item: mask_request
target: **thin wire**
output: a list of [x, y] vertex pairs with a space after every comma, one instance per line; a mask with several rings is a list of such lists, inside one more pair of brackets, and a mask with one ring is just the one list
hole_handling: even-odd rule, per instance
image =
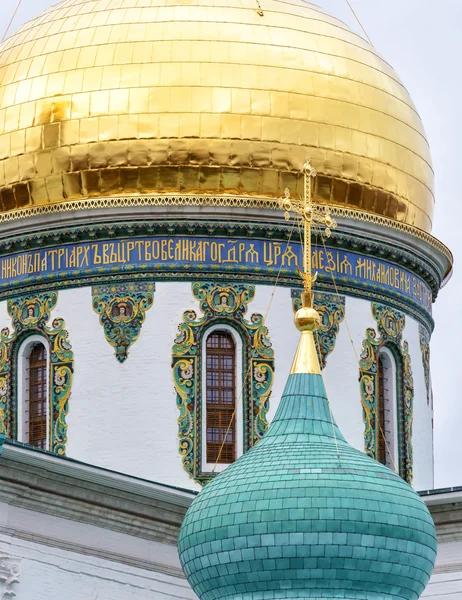
[[346, 2], [354, 16], [368, 40], [370, 44], [374, 47], [374, 44], [373, 44], [371, 39], [367, 33], [361, 22], [358, 17], [349, 1], [350, 0], [346, 0]]
[[[326, 391], [327, 401], [329, 410], [332, 429], [335, 443], [336, 447], [336, 451], [340, 466], [341, 461], [339, 449], [332, 412], [330, 404], [326, 380], [322, 369], [321, 373]], [[301, 246], [303, 243], [301, 229], [301, 219], [298, 220], [298, 226]], [[315, 332], [317, 343], [317, 348], [321, 347], [320, 346], [320, 339], [318, 330], [315, 330]], [[318, 244], [319, 228], [315, 227], [316, 237], [316, 241], [315, 245], [317, 248]], [[319, 361], [319, 355], [318, 358]]]
[[[324, 373], [324, 369], [321, 369], [321, 374], [325, 388], [326, 392], [327, 403], [328, 405], [331, 423], [336, 449], [336, 451], [339, 463], [339, 467], [341, 464], [341, 459], [340, 454], [333, 416], [329, 399], [329, 396], [326, 379]], [[315, 243], [315, 247], [318, 248], [319, 244], [319, 236], [320, 232], [319, 227], [315, 227], [316, 238]], [[315, 332], [317, 343], [317, 348], [321, 347], [319, 330], [315, 330]], [[318, 358], [319, 361], [319, 355]]]
[[[236, 415], [237, 410], [242, 399], [244, 389], [247, 383], [251, 368], [251, 361], [249, 365], [244, 377], [243, 383], [237, 400], [227, 429], [224, 436], [216, 461], [212, 470], [212, 473], [214, 473], [219, 462], [224, 445]], [[266, 323], [267, 317], [269, 313], [273, 300], [283, 266], [282, 261], [272, 291], [269, 303], [264, 316], [263, 323]], [[298, 219], [294, 216], [294, 222], [287, 241], [286, 248], [289, 246], [296, 223]]]
[[[335, 428], [333, 416], [329, 399], [329, 395], [326, 380], [324, 373], [324, 369], [321, 370], [321, 374], [325, 388], [330, 417], [332, 429], [336, 447], [336, 451], [339, 463], [341, 466], [341, 460], [339, 448]], [[315, 332], [318, 337], [318, 344], [319, 342], [319, 335], [318, 331]]]
[[[377, 424], [379, 428], [379, 431], [384, 441], [387, 451], [392, 463], [394, 471], [398, 473], [395, 461], [391, 452], [386, 438], [376, 414], [375, 416]], [[354, 343], [352, 338], [345, 310], [345, 315], [344, 319], [346, 327], [352, 348], [358, 365], [358, 369], [360, 369], [360, 365], [359, 360]], [[335, 290], [337, 295], [339, 295], [338, 288], [332, 270], [331, 275]], [[366, 404], [361, 397], [361, 403], [364, 410], [367, 414]], [[323, 235], [321, 238], [326, 255], [327, 251]]]
[[2, 38], [0, 43], [3, 43], [7, 35], [15, 17], [21, 5], [22, 1], [23, 0], [19, 0], [13, 14], [7, 27]]

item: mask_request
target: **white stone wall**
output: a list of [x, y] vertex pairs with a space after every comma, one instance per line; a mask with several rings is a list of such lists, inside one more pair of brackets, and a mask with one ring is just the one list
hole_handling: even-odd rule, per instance
[[[454, 541], [439, 542], [435, 571], [431, 578], [427, 587], [421, 597], [427, 600], [460, 600], [462, 597], [462, 540], [458, 539], [454, 539]], [[460, 535], [456, 537], [460, 538]]]
[[[57, 519], [27, 510], [21, 510], [23, 537], [14, 537], [0, 532], [0, 597], [13, 598], [20, 600], [198, 600], [181, 573], [176, 547], [159, 544], [101, 529], [66, 519]], [[158, 571], [147, 565], [147, 561], [172, 562], [180, 575], [176, 576]], [[61, 537], [63, 532], [68, 541], [68, 550], [62, 539], [58, 542], [52, 536]], [[0, 504], [2, 515], [7, 513], [6, 505]], [[122, 554], [110, 553], [118, 549]], [[13, 572], [15, 581], [10, 577]], [[10, 583], [4, 580], [10, 578]]]
[[413, 319], [406, 317], [406, 325], [403, 337], [408, 343], [414, 382], [413, 443], [414, 471], [414, 488], [418, 490], [428, 490], [434, 488], [434, 476], [433, 469], [434, 465], [433, 428], [433, 408], [427, 400], [427, 395], [419, 334], [419, 324]]
[[421, 598], [428, 600], [460, 600], [462, 597], [462, 570], [448, 573], [440, 573], [433, 575]]
[[[171, 352], [178, 325], [185, 310], [194, 309], [200, 317], [199, 303], [192, 297], [191, 282], [157, 282], [153, 306], [147, 311], [140, 337], [130, 348], [127, 360], [122, 365], [116, 360], [113, 347], [107, 342], [98, 316], [92, 309], [91, 287], [84, 287], [59, 291], [57, 305], [51, 317], [64, 317], [75, 357], [75, 371], [68, 419], [68, 456], [89, 463], [171, 485], [193, 488], [197, 487], [183, 469], [178, 449], [178, 439], [176, 397], [171, 374]], [[334, 352], [328, 357], [325, 380], [334, 415], [346, 439], [357, 448], [363, 449], [363, 424], [359, 390], [357, 362], [367, 327], [375, 327], [369, 301], [346, 297], [346, 316], [355, 351], [352, 346], [345, 321], [341, 324]], [[249, 304], [248, 319], [253, 312], [267, 314], [267, 324], [274, 350], [276, 370], [269, 415], [273, 416], [287, 378], [298, 339], [298, 333], [293, 325], [290, 289], [270, 286], [257, 286], [255, 299]], [[427, 404], [417, 322], [407, 316], [404, 337], [409, 343], [415, 387], [414, 432], [414, 484], [417, 489], [430, 489], [433, 485], [432, 410]], [[0, 306], [0, 328], [11, 324], [4, 301]]]

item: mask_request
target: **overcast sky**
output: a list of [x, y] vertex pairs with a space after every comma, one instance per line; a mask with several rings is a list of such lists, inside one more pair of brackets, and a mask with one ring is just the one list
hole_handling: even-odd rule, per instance
[[[458, 362], [462, 333], [460, 292], [462, 283], [462, 265], [459, 269], [459, 258], [462, 254], [462, 204], [457, 199], [459, 192], [457, 176], [462, 173], [462, 163], [458, 153], [458, 146], [462, 138], [460, 57], [462, 57], [462, 37], [460, 33], [460, 24], [462, 20], [462, 0], [441, 0], [437, 4], [431, 0], [349, 0], [377, 50], [397, 71], [410, 93], [422, 117], [430, 143], [436, 177], [436, 206], [433, 234], [447, 245], [454, 253], [456, 264], [453, 278], [441, 292], [434, 308], [436, 327], [432, 340], [432, 371], [435, 411], [435, 487], [462, 486], [462, 366]], [[10, 32], [56, 2], [48, 0], [23, 0]], [[360, 30], [345, 0], [319, 0], [317, 4], [355, 29]], [[1, 0], [1, 27], [4, 29], [12, 16], [17, 0]]]

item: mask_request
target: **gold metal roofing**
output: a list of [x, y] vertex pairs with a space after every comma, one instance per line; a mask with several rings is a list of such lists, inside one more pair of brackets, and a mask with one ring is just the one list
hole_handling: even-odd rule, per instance
[[366, 41], [317, 7], [300, 0], [265, 0], [261, 17], [255, 0], [65, 0], [31, 21], [4, 42], [0, 52], [0, 188], [2, 211], [75, 199], [150, 194], [231, 194], [280, 198], [286, 186], [294, 193], [303, 191], [302, 167], [308, 156], [318, 172], [315, 199], [378, 214], [430, 231], [433, 207], [433, 178], [429, 150], [420, 118], [397, 75]]

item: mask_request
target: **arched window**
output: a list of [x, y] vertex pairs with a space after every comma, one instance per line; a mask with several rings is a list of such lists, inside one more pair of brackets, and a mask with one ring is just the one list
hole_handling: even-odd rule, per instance
[[408, 342], [402, 339], [405, 326], [405, 315], [383, 304], [373, 302], [371, 307], [373, 316], [378, 325], [378, 332], [373, 328], [368, 328], [362, 346], [359, 364], [360, 375], [359, 382], [364, 424], [364, 445], [366, 454], [391, 467], [408, 483], [412, 485], [413, 473], [412, 426], [413, 420], [414, 388]]
[[395, 357], [387, 347], [382, 347], [379, 353], [378, 362], [378, 383], [377, 406], [377, 460], [392, 469], [395, 469], [397, 462], [397, 373]]
[[28, 358], [29, 382], [28, 398], [29, 418], [29, 438], [28, 443], [33, 446], [44, 449], [47, 447], [47, 410], [48, 404], [47, 381], [47, 362], [45, 346], [41, 343], [35, 343]]
[[206, 456], [207, 463], [214, 463], [231, 464], [236, 458], [236, 417], [235, 413], [236, 405], [236, 347], [232, 336], [228, 331], [215, 330], [207, 337], [206, 348]]
[[249, 302], [255, 297], [255, 286], [243, 284], [217, 284], [210, 282], [195, 282], [192, 286], [193, 294], [199, 304], [202, 315], [198, 317], [195, 311], [185, 310], [172, 350], [172, 366], [173, 380], [177, 394], [179, 449], [185, 471], [200, 485], [204, 485], [258, 442], [267, 430], [267, 415], [270, 395], [274, 377], [274, 354], [262, 314], [253, 313], [249, 320], [245, 318]]
[[48, 367], [48, 352], [45, 345], [37, 335], [33, 339], [27, 339], [21, 347], [18, 358], [19, 376], [18, 401], [19, 399], [18, 440], [35, 447], [47, 450], [49, 446], [48, 434], [49, 414]]

